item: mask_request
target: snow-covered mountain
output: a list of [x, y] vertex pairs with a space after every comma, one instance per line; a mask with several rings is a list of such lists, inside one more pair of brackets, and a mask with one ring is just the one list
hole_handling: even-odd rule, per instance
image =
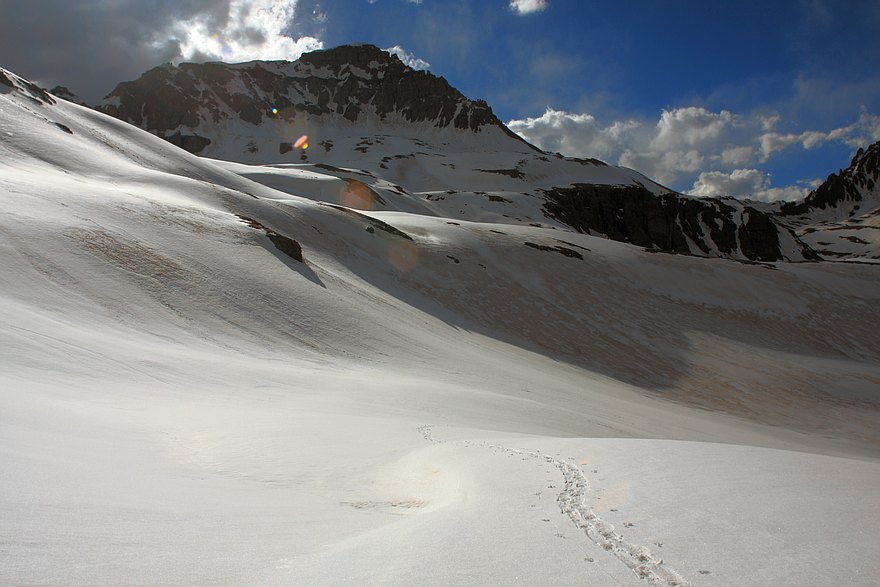
[[802, 201], [785, 203], [775, 206], [775, 213], [794, 229], [799, 237], [825, 259], [880, 263], [880, 141], [864, 149], [860, 148], [854, 156], [849, 167], [831, 175]]
[[[880, 479], [880, 334], [874, 309], [880, 301], [880, 266], [845, 263], [742, 263], [684, 255], [665, 255], [553, 224], [507, 221], [489, 196], [511, 193], [510, 174], [467, 172], [478, 183], [468, 201], [486, 221], [470, 221], [364, 170], [319, 164], [262, 166], [200, 158], [130, 124], [52, 96], [11, 72], [0, 70], [0, 497], [0, 584], [325, 584], [410, 585], [560, 584], [681, 586], [842, 584], [871, 586], [880, 572], [877, 489]], [[621, 173], [626, 170], [576, 163], [591, 172]]]
[[[604, 236], [654, 250], [756, 261], [816, 259], [816, 255], [789, 230], [757, 207], [733, 201], [694, 198], [675, 193], [632, 170], [540, 151], [506, 128], [485, 102], [469, 100], [440, 77], [408, 68], [397, 57], [370, 45], [353, 45], [305, 54], [297, 61], [165, 65], [149, 71], [136, 81], [120, 84], [96, 109], [131, 123], [201, 156], [252, 165], [311, 164], [338, 178], [369, 185], [369, 208], [412, 212], [476, 221], [537, 225]], [[269, 179], [265, 169], [238, 169], [252, 178], [265, 178], [281, 190], [284, 180]], [[309, 136], [309, 152], [292, 149], [297, 137]], [[361, 207], [349, 197], [346, 206]]]
[[370, 45], [352, 45], [304, 54], [297, 62], [261, 61], [237, 64], [218, 63], [165, 65], [149, 71], [136, 81], [121, 83], [97, 108], [106, 113], [146, 129], [198, 154], [245, 162], [278, 162], [291, 141], [304, 133], [312, 136], [312, 145], [331, 151], [333, 146], [324, 144], [332, 134], [355, 128], [370, 131], [383, 128], [394, 130], [396, 136], [420, 137], [428, 128], [473, 148], [513, 144], [513, 150], [538, 151], [508, 129], [497, 119], [486, 102], [468, 100], [441, 77], [406, 67], [399, 58]]

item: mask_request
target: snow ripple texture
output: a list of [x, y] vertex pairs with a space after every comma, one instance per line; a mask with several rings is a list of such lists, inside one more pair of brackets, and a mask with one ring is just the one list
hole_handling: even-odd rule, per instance
[[[484, 447], [500, 450], [513, 454], [531, 457], [555, 466], [563, 474], [564, 486], [557, 498], [561, 513], [568, 516], [572, 523], [592, 542], [612, 554], [652, 587], [691, 587], [691, 583], [665, 564], [663, 560], [654, 556], [648, 548], [626, 541], [622, 535], [617, 533], [614, 526], [598, 517], [586, 503], [589, 482], [579, 467], [569, 462], [538, 451], [527, 451], [489, 443], [481, 443]], [[418, 428], [419, 433], [431, 444], [442, 444], [446, 442], [433, 437], [433, 426], [427, 425]]]

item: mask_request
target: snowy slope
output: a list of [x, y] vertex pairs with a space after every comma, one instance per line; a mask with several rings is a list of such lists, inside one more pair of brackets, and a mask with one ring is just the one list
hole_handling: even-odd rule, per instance
[[48, 96], [8, 72], [0, 87], [0, 467], [0, 582], [14, 584], [311, 584], [872, 585], [877, 574], [880, 341], [873, 310], [880, 296], [880, 274], [874, 266], [757, 264], [656, 254], [605, 239], [545, 228], [453, 220], [439, 210], [355, 211], [315, 201], [351, 184], [311, 166], [249, 179], [256, 170], [202, 160], [125, 123]]

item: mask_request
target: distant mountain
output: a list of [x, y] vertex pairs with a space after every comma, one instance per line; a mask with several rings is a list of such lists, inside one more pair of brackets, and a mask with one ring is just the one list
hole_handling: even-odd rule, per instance
[[777, 209], [778, 217], [794, 229], [802, 240], [810, 245], [824, 258], [830, 260], [869, 261], [875, 262], [880, 261], [880, 141], [864, 149], [858, 149], [849, 167], [831, 175], [802, 201], [781, 203]]
[[[304, 54], [298, 61], [164, 65], [147, 72], [136, 81], [122, 83], [95, 109], [145, 129], [199, 156], [247, 164], [311, 164], [339, 178], [366, 184], [377, 197], [368, 198], [366, 206], [469, 220], [571, 229], [660, 251], [755, 261], [801, 261], [819, 258], [794, 233], [791, 228], [757, 207], [730, 200], [695, 198], [678, 194], [631, 169], [612, 166], [593, 159], [574, 159], [543, 152], [509, 130], [483, 100], [470, 100], [438, 76], [406, 67], [399, 58], [370, 45], [352, 45]], [[308, 135], [309, 151], [293, 149], [297, 137]], [[362, 203], [350, 199], [336, 202], [358, 208]], [[266, 174], [250, 171], [248, 176], [258, 181]]]
[[47, 91], [50, 93], [50, 94], [76, 104], [83, 106], [88, 106], [88, 104], [78, 96], [64, 86], [57, 86]]
[[440, 77], [407, 67], [399, 58], [371, 45], [348, 45], [329, 50], [306, 53], [297, 62], [261, 61], [238, 64], [212, 63], [185, 63], [177, 67], [167, 64], [148, 71], [136, 81], [121, 83], [96, 109], [151, 131], [196, 153], [201, 153], [218, 139], [217, 129], [228, 121], [258, 126], [280, 120], [288, 124], [308, 126], [312, 117], [322, 117], [322, 124], [385, 122], [398, 126], [449, 128], [479, 132], [490, 127], [527, 146], [525, 141], [507, 129], [496, 117], [486, 102], [469, 100]]

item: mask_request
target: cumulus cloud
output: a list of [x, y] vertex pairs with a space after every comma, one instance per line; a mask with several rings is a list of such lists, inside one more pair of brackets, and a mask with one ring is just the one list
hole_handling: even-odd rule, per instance
[[630, 132], [638, 130], [642, 124], [635, 121], [618, 121], [607, 127], [602, 127], [593, 115], [587, 114], [574, 114], [547, 108], [541, 117], [508, 121], [509, 128], [545, 150], [563, 153], [568, 155], [614, 159], [620, 154], [621, 146], [634, 141], [634, 137], [628, 136]]
[[729, 174], [718, 171], [704, 172], [700, 174], [690, 193], [702, 197], [712, 197], [730, 195], [735, 197], [748, 196], [765, 188], [767, 179], [763, 173], [756, 169], [736, 169]]
[[303, 51], [320, 47], [323, 13], [296, 14], [297, 0], [155, 0], [149, 3], [138, 0], [96, 0], [88, 2], [71, 2], [67, 0], [42, 0], [38, 2], [7, 2], [0, 20], [0, 53], [3, 57], [3, 66], [46, 86], [66, 85], [89, 102], [95, 102], [121, 81], [133, 79], [150, 68], [168, 61], [218, 59], [230, 61], [256, 59], [293, 59]]
[[542, 11], [548, 8], [549, 4], [549, 0], [510, 0], [509, 8], [520, 15], [524, 15]]
[[[294, 39], [286, 32], [293, 22], [297, 0], [229, 0], [226, 5], [207, 12], [194, 14], [191, 18], [177, 21], [170, 31], [179, 39], [181, 58], [188, 60], [193, 59], [201, 61], [211, 60], [246, 61], [261, 59], [294, 60], [304, 52], [323, 48], [322, 42], [310, 35]], [[168, 32], [160, 30], [157, 34], [159, 43]]]
[[703, 108], [693, 107], [687, 107], [670, 110], [663, 110], [659, 121], [656, 126], [656, 132], [650, 144], [650, 148], [654, 150], [679, 150], [683, 148], [701, 147], [716, 143], [724, 132], [728, 130], [733, 124], [733, 116], [730, 112], [723, 110], [716, 114]]
[[636, 169], [662, 182], [673, 183], [683, 174], [692, 174], [704, 168], [708, 161], [721, 158], [724, 150], [729, 150], [727, 158], [735, 158], [744, 163], [748, 162], [746, 150], [733, 151], [739, 147], [732, 138], [744, 123], [741, 118], [726, 111], [712, 112], [703, 108], [690, 107], [662, 111], [657, 122], [633, 119], [615, 121], [605, 126], [590, 114], [569, 113], [548, 108], [542, 116], [511, 121], [507, 124], [512, 130], [542, 148], [572, 156], [595, 157]]
[[766, 161], [774, 154], [795, 145], [799, 145], [806, 149], [811, 149], [832, 141], [840, 141], [854, 148], [880, 140], [880, 116], [870, 114], [866, 109], [862, 108], [858, 120], [850, 125], [825, 132], [817, 131], [808, 131], [784, 134], [776, 132], [767, 132], [759, 137], [761, 161]]
[[511, 121], [507, 124], [512, 130], [543, 149], [579, 157], [593, 157], [635, 169], [664, 184], [689, 190], [696, 195], [729, 195], [766, 199], [792, 198], [804, 191], [805, 186], [771, 187], [769, 177], [756, 168], [787, 148], [812, 149], [828, 142], [840, 142], [854, 148], [880, 140], [880, 118], [863, 109], [855, 123], [827, 131], [810, 130], [797, 133], [783, 133], [776, 130], [783, 121], [779, 115], [741, 115], [724, 110], [714, 112], [699, 106], [662, 110], [657, 120], [629, 119], [603, 124], [590, 114], [565, 112], [549, 108], [539, 117]]
[[737, 166], [746, 164], [755, 159], [755, 149], [751, 146], [734, 146], [723, 149], [721, 153], [721, 161], [724, 166]]
[[736, 169], [729, 173], [714, 171], [700, 173], [689, 194], [702, 197], [714, 197], [731, 196], [741, 199], [748, 199], [760, 201], [794, 200], [805, 196], [820, 183], [820, 180], [803, 181], [798, 184], [776, 188], [771, 187], [771, 175], [754, 168], [750, 169]]
[[383, 50], [388, 53], [395, 55], [406, 65], [411, 68], [417, 70], [426, 70], [430, 68], [430, 63], [417, 57], [412, 53], [398, 45]]

